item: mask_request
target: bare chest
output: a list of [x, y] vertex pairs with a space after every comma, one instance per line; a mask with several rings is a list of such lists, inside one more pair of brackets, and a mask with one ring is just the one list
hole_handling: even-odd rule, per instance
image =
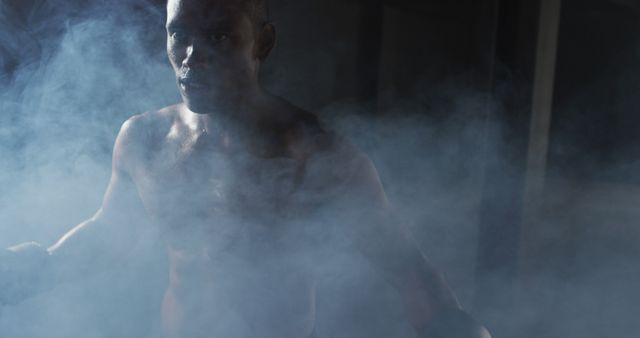
[[206, 242], [206, 246], [226, 246], [241, 239], [263, 242], [265, 238], [274, 240], [292, 232], [290, 219], [300, 219], [313, 212], [330, 199], [337, 186], [336, 181], [322, 175], [326, 170], [316, 169], [318, 161], [304, 161], [283, 157], [265, 158], [249, 155], [232, 155], [217, 151], [201, 151], [188, 147], [180, 147], [170, 144], [139, 169], [134, 178], [144, 204], [150, 216], [166, 229], [170, 237], [186, 246], [192, 246], [200, 242]]
[[284, 207], [288, 197], [294, 192], [303, 172], [302, 166], [294, 160], [282, 158], [274, 159], [238, 158], [218, 153], [192, 153], [172, 158], [168, 156], [146, 168], [146, 174], [141, 180], [140, 186], [145, 199], [154, 211], [168, 207], [178, 207], [183, 210], [197, 213], [224, 212], [249, 214], [268, 211], [273, 212]]

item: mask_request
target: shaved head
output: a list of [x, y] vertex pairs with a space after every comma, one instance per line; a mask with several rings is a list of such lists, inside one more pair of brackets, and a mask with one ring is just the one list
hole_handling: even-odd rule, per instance
[[260, 27], [269, 21], [269, 17], [268, 0], [242, 0], [247, 12], [250, 16], [252, 20], [256, 27]]
[[[268, 0], [238, 0], [234, 1], [235, 5], [240, 7], [249, 17], [252, 22], [257, 29], [261, 28], [265, 24], [269, 22], [269, 9]], [[205, 0], [201, 1], [203, 5], [203, 10], [206, 10], [207, 7], [212, 5], [215, 7], [215, 2], [222, 2], [220, 1]], [[168, 0], [167, 3], [168, 8], [176, 5], [176, 0]]]

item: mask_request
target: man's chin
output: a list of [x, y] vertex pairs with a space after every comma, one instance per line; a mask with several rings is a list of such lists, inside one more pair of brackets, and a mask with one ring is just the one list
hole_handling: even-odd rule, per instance
[[192, 112], [198, 114], [208, 114], [212, 112], [213, 110], [213, 103], [202, 100], [183, 98], [183, 101], [186, 107]]

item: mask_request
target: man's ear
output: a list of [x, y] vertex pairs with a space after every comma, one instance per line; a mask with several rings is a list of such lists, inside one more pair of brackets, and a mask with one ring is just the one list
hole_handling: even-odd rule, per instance
[[276, 42], [276, 35], [275, 26], [270, 23], [265, 23], [258, 35], [255, 51], [255, 55], [261, 62], [265, 60], [269, 55], [271, 51], [274, 47]]

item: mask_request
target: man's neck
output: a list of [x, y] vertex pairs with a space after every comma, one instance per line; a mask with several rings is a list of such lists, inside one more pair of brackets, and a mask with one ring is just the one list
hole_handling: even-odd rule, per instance
[[275, 141], [272, 134], [267, 131], [272, 123], [276, 123], [273, 109], [269, 103], [270, 99], [266, 93], [261, 91], [249, 96], [244, 96], [243, 100], [236, 100], [223, 106], [218, 106], [211, 109], [211, 113], [205, 114], [197, 114], [187, 110], [192, 127], [202, 137], [211, 138], [212, 141], [221, 139], [225, 148], [234, 149], [247, 149], [254, 152], [256, 147], [260, 148]]

